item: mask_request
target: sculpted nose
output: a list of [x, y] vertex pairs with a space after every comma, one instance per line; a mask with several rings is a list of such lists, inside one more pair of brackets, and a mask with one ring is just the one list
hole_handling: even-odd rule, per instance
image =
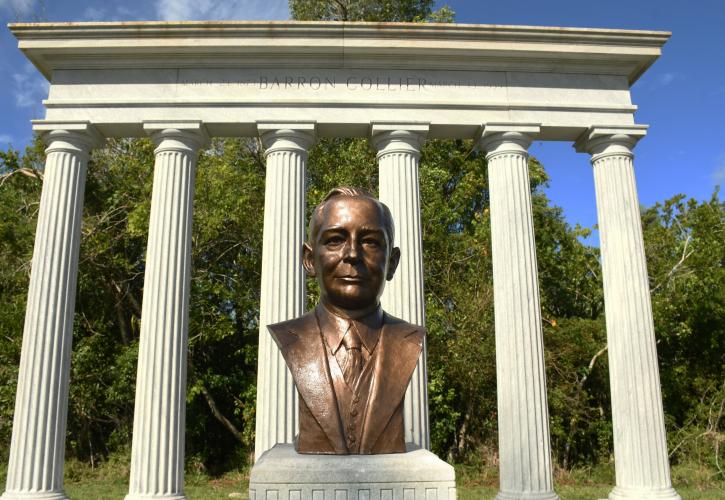
[[359, 250], [354, 241], [345, 245], [345, 249], [344, 258], [346, 260], [353, 261], [357, 261], [359, 258]]

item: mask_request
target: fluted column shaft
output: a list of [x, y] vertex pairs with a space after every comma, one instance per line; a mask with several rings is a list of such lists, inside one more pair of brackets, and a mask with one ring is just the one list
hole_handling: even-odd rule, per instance
[[610, 494], [610, 499], [680, 498], [671, 485], [655, 338], [641, 222], [633, 166], [633, 155], [631, 151], [637, 139], [622, 133], [591, 138], [586, 149], [591, 153], [597, 201], [609, 359], [616, 479], [616, 486]]
[[66, 499], [63, 486], [65, 439], [68, 403], [68, 387], [82, 213], [87, 164], [91, 147], [100, 141], [88, 125], [80, 125], [74, 129], [56, 129], [45, 134], [48, 146], [34, 248], [21, 354], [6, 490], [2, 499]]
[[500, 475], [499, 499], [550, 499], [558, 498], [553, 489], [548, 412], [536, 254], [530, 191], [527, 150], [532, 138], [523, 132], [493, 132], [487, 133], [481, 138], [480, 148], [487, 152], [490, 200], [495, 319]]
[[263, 125], [258, 126], [266, 151], [267, 171], [266, 175], [260, 308], [255, 448], [255, 460], [278, 443], [292, 443], [298, 426], [297, 403], [298, 396], [291, 375], [279, 350], [268, 331], [267, 325], [298, 317], [304, 313], [305, 299], [305, 277], [301, 259], [301, 251], [305, 236], [304, 226], [305, 210], [305, 171], [308, 151], [314, 140], [314, 125], [294, 124], [288, 128], [283, 125]]
[[[425, 326], [425, 313], [421, 213], [419, 187], [419, 162], [421, 149], [428, 127], [411, 127], [405, 129], [403, 124], [400, 129], [378, 131], [379, 127], [373, 126], [373, 143], [378, 151], [379, 173], [379, 199], [389, 207], [396, 227], [395, 244], [401, 251], [400, 264], [391, 282], [387, 284], [381, 300], [383, 309], [392, 315], [414, 324]], [[406, 391], [404, 409], [405, 440], [427, 449], [430, 445], [427, 389], [426, 346], [424, 342], [423, 349]]]
[[129, 493], [126, 500], [154, 498], [184, 499], [183, 486], [189, 296], [191, 268], [191, 237], [195, 168], [198, 151], [206, 139], [199, 124], [192, 125], [187, 129], [170, 125], [145, 125], [156, 145], [153, 187], [143, 295]]

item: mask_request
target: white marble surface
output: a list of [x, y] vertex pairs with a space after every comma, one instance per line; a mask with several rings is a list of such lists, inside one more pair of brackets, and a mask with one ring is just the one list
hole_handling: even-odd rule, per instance
[[32, 262], [32, 267], [25, 320], [6, 488], [2, 498], [6, 500], [27, 499], [62, 500], [67, 498], [63, 490], [63, 481], [70, 364], [82, 212], [87, 164], [91, 147], [100, 144], [100, 138], [88, 124], [76, 123], [61, 127], [38, 128], [48, 145]]
[[287, 366], [266, 326], [297, 317], [305, 313], [305, 276], [301, 261], [302, 247], [305, 237], [305, 170], [308, 151], [314, 140], [314, 124], [289, 124], [261, 123], [258, 127], [265, 149], [267, 168], [265, 186], [265, 197], [261, 283], [255, 440], [255, 460], [277, 443], [291, 443], [298, 429], [298, 394]]
[[374, 500], [456, 500], [455, 473], [453, 467], [426, 450], [410, 445], [407, 453], [374, 455], [316, 455], [296, 453], [292, 445], [276, 445], [261, 457], [252, 469], [250, 477], [250, 500], [265, 500], [271, 498], [281, 500], [318, 499], [323, 500], [344, 498]]
[[[411, 323], [425, 326], [425, 305], [423, 275], [422, 231], [420, 209], [419, 167], [420, 151], [428, 131], [428, 124], [373, 124], [371, 141], [378, 152], [377, 157], [379, 164], [379, 198], [391, 211], [395, 227], [395, 246], [399, 246], [401, 253], [400, 264], [392, 280], [387, 283], [381, 301], [384, 311]], [[412, 376], [405, 394], [404, 412], [405, 440], [427, 449], [430, 445], [427, 387], [427, 356], [425, 342], [420, 358]]]
[[486, 153], [489, 180], [496, 348], [500, 487], [497, 499], [557, 499], [553, 484], [542, 331], [535, 243], [528, 170], [528, 146], [539, 129], [538, 125], [508, 124], [486, 124], [478, 147]]
[[107, 136], [142, 136], [144, 120], [202, 120], [212, 135], [255, 136], [257, 121], [316, 122], [318, 136], [369, 136], [371, 122], [429, 122], [429, 137], [473, 138], [483, 122], [541, 123], [541, 139], [572, 140], [592, 124], [633, 125], [635, 108], [630, 101], [629, 86], [656, 60], [670, 33], [663, 32], [508, 26], [344, 23], [337, 23], [251, 22], [242, 21], [210, 23], [110, 23], [102, 25], [44, 24], [17, 24], [10, 26], [22, 49], [51, 82], [46, 119], [90, 120]]
[[658, 362], [643, 238], [633, 165], [633, 147], [644, 134], [644, 129], [593, 128], [583, 136], [578, 148], [591, 154], [596, 193], [602, 262], [614, 439], [616, 486], [610, 494], [610, 499], [680, 499], [671, 484], [659, 375]]
[[[33, 264], [46, 263], [49, 271], [31, 277], [6, 498], [62, 498], [63, 429], [67, 407], [67, 379], [83, 172], [89, 143], [79, 136], [142, 137], [149, 130], [196, 128], [217, 136], [255, 136], [266, 130], [294, 130], [301, 124], [313, 124], [317, 137], [369, 136], [376, 130], [390, 132], [404, 124], [425, 124], [426, 137], [474, 139], [483, 131], [486, 147], [501, 153], [490, 157], [492, 194], [497, 341], [500, 378], [508, 389], [499, 392], [502, 444], [502, 498], [556, 498], [551, 487], [547, 419], [535, 258], [526, 191], [524, 134], [539, 140], [580, 140], [580, 148], [592, 152], [602, 239], [607, 324], [610, 346], [617, 482], [611, 498], [678, 498], [670, 487], [653, 332], [630, 149], [644, 127], [635, 125], [629, 87], [656, 60], [669, 32], [474, 25], [238, 22], [202, 23], [13, 24], [10, 28], [26, 55], [51, 82], [46, 117], [34, 126], [64, 144], [48, 156], [48, 184], [56, 171], [61, 193], [43, 195]], [[193, 182], [193, 153], [186, 134], [176, 135], [169, 153], [158, 157], [159, 185], [179, 194], [180, 204], [161, 207], [154, 194], [143, 319], [130, 498], [183, 498], [183, 442], [189, 247], [187, 241], [192, 207], [189, 188]], [[278, 399], [258, 416], [262, 426], [283, 426], [282, 430], [262, 431], [262, 449], [294, 433], [294, 392], [270, 349], [260, 354], [262, 394]], [[274, 321], [302, 313], [296, 270], [267, 282], [261, 312]], [[414, 197], [417, 162], [415, 149], [380, 157], [381, 173], [397, 185], [386, 197]], [[299, 153], [281, 152], [269, 164], [274, 166], [273, 197], [286, 185], [297, 192], [304, 164]], [[283, 233], [297, 243], [299, 228], [299, 197], [271, 209], [275, 220], [290, 214]], [[398, 309], [411, 322], [424, 321], [419, 289]], [[277, 248], [268, 258], [267, 273], [295, 258], [291, 250]], [[395, 209], [415, 231], [414, 209], [407, 205]], [[284, 299], [275, 307], [270, 294], [278, 283], [286, 284]], [[424, 441], [423, 412], [408, 436]], [[180, 267], [164, 278], [160, 270], [173, 258]], [[174, 326], [160, 326], [159, 316], [173, 310]], [[406, 244], [416, 260], [418, 235], [413, 233]], [[415, 266], [403, 274], [418, 288]], [[48, 419], [61, 424], [51, 432], [41, 431]], [[170, 401], [165, 407], [155, 395], [166, 391]], [[161, 448], [148, 444], [153, 435], [161, 441]], [[417, 381], [423, 398], [425, 373]], [[394, 145], [394, 139], [380, 144], [381, 151]], [[177, 245], [158, 250], [159, 241]], [[531, 391], [525, 407], [521, 391]], [[60, 231], [51, 244], [48, 231]]]
[[153, 187], [143, 296], [129, 491], [126, 500], [140, 500], [150, 498], [183, 499], [186, 392], [188, 337], [189, 292], [191, 280], [191, 232], [196, 161], [199, 149], [208, 139], [200, 123], [166, 123], [146, 124], [147, 130], [156, 144]]

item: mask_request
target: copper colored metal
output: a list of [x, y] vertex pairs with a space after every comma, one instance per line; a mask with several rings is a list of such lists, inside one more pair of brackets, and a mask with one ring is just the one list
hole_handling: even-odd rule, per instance
[[[295, 440], [295, 449], [300, 453], [327, 454], [372, 454], [405, 452], [403, 410], [405, 391], [422, 349], [425, 329], [381, 312], [379, 302], [386, 281], [392, 279], [400, 257], [399, 249], [393, 247], [393, 223], [387, 207], [364, 191], [351, 188], [335, 188], [313, 212], [308, 241], [303, 247], [303, 264], [309, 276], [316, 278], [320, 286], [320, 303], [313, 310], [298, 318], [267, 327], [279, 347], [290, 370], [299, 394], [299, 434]], [[354, 330], [363, 354], [362, 368], [356, 371], [355, 384], [344, 379], [343, 374], [348, 358], [345, 337], [349, 329]]]

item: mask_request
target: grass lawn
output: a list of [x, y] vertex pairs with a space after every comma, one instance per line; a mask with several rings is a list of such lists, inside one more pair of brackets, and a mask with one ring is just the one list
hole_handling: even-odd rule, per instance
[[[210, 500], [236, 498], [247, 499], [247, 475], [242, 473], [229, 473], [220, 478], [210, 479], [200, 475], [187, 477], [185, 491], [189, 500]], [[128, 490], [127, 480], [123, 478], [86, 478], [81, 481], [70, 480], [66, 482], [66, 493], [74, 500], [122, 500]], [[569, 485], [557, 485], [556, 489], [563, 500], [589, 500], [606, 498], [612, 485]], [[458, 491], [458, 500], [486, 500], [495, 498], [497, 488], [489, 486], [474, 486], [460, 485]], [[692, 487], [682, 486], [676, 488], [684, 500], [715, 499], [725, 499], [725, 491], [718, 489], [712, 489], [701, 491]]]
[[[72, 500], [122, 500], [128, 492], [129, 460], [127, 456], [114, 457], [93, 470], [84, 463], [73, 460], [66, 461], [65, 490]], [[614, 483], [613, 468], [611, 464], [562, 473], [560, 470], [555, 480], [555, 489], [563, 500], [593, 500], [606, 498]], [[187, 473], [185, 479], [185, 493], [190, 500], [210, 500], [235, 498], [248, 499], [248, 471], [228, 472], [220, 477], [211, 478], [203, 473]], [[697, 465], [676, 465], [671, 469], [675, 488], [684, 500], [725, 499], [725, 481], [720, 480], [721, 472]], [[484, 500], [493, 499], [497, 492], [497, 470], [491, 468], [477, 469], [457, 465], [458, 500]], [[7, 464], [0, 462], [0, 477], [5, 478]]]

